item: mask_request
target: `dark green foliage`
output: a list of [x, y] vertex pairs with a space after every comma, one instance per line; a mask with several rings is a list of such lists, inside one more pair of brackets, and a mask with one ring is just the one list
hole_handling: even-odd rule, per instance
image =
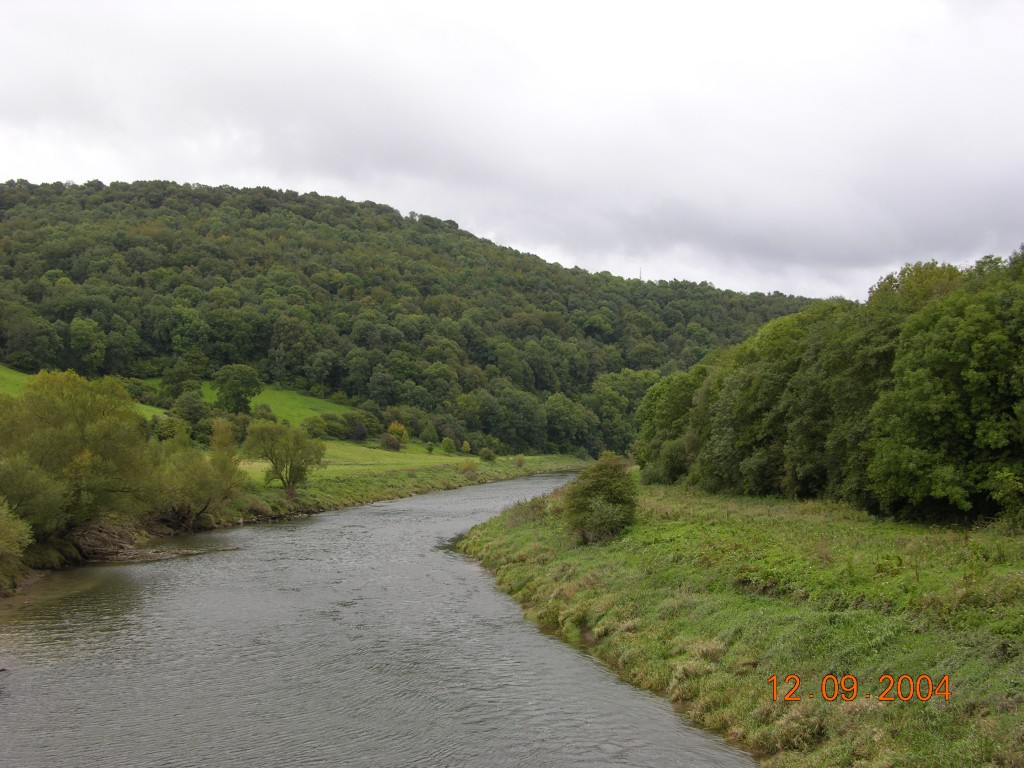
[[175, 400], [170, 410], [171, 415], [188, 424], [193, 428], [210, 415], [211, 409], [200, 391], [192, 389], [184, 391]]
[[634, 473], [623, 459], [615, 454], [606, 452], [594, 463], [582, 470], [565, 492], [564, 515], [567, 526], [582, 543], [592, 543], [604, 541], [617, 537], [634, 521], [638, 502], [639, 491]]
[[871, 411], [876, 430], [866, 474], [884, 510], [914, 517], [934, 517], [937, 511], [956, 517], [1018, 512], [1012, 490], [1024, 477], [1024, 315], [1024, 281], [1020, 262], [1010, 265], [981, 261], [969, 275], [963, 289], [928, 304], [907, 322], [895, 354], [892, 388], [882, 393]]
[[239, 413], [246, 414], [250, 413], [250, 400], [263, 390], [263, 384], [256, 369], [248, 365], [240, 364], [232, 364], [221, 367], [213, 376], [213, 387], [217, 394], [217, 405], [229, 413]]
[[257, 403], [256, 405], [251, 407], [251, 415], [252, 419], [257, 419], [274, 422], [277, 422], [277, 416], [273, 412], [270, 406], [265, 403]]
[[391, 433], [385, 432], [380, 435], [379, 440], [380, 446], [386, 450], [395, 451], [400, 451], [402, 446], [401, 441]]
[[996, 516], [1015, 519], [1021, 514], [1024, 462], [1024, 259], [1018, 252], [1007, 261], [988, 256], [967, 270], [933, 264], [914, 264], [880, 281], [865, 304], [835, 301], [821, 303], [768, 324], [748, 341], [709, 358], [686, 373], [670, 375], [652, 386], [637, 412], [641, 425], [636, 453], [646, 481], [669, 482], [682, 478], [704, 489], [756, 494], [840, 498], [879, 513], [924, 520], [967, 520]]
[[494, 462], [496, 459], [496, 455], [494, 451], [489, 448], [485, 447], [480, 449], [479, 454], [481, 460], [485, 462]]
[[[406, 405], [430, 414], [439, 438], [450, 433], [458, 446], [473, 432], [497, 437], [501, 452], [536, 451], [551, 445], [596, 453], [603, 448], [626, 451], [634, 434], [632, 411], [654, 376], [650, 369], [686, 367], [709, 350], [740, 341], [767, 320], [802, 308], [808, 301], [778, 294], [740, 294], [690, 282], [644, 282], [564, 268], [489, 242], [450, 225], [434, 226], [430, 216], [404, 217], [388, 206], [309, 194], [155, 182], [74, 185], [8, 182], [0, 187], [0, 361], [29, 372], [52, 366], [72, 367], [84, 374], [164, 379], [159, 405], [168, 406], [200, 381], [246, 365], [264, 381], [357, 403], [372, 399], [376, 409]], [[247, 396], [223, 383], [219, 406], [229, 411], [246, 413]], [[381, 430], [364, 418], [367, 434], [374, 437]]]

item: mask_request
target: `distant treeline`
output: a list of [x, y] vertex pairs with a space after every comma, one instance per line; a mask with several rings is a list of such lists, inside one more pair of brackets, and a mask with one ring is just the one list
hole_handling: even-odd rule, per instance
[[911, 519], [966, 520], [999, 516], [1020, 527], [1024, 519], [1024, 256], [1020, 250], [1005, 260], [990, 256], [965, 269], [931, 263], [912, 265], [878, 282], [866, 303], [832, 301], [817, 303], [796, 314], [770, 322], [748, 341], [712, 354], [696, 366], [661, 379], [649, 391], [639, 409], [638, 457], [645, 479], [655, 482], [687, 481], [705, 489], [751, 494], [844, 499], [878, 513]]
[[23, 371], [70, 368], [85, 376], [162, 377], [169, 386], [156, 394], [128, 381], [129, 388], [156, 404], [168, 406], [183, 382], [207, 378], [224, 365], [242, 363], [256, 367], [264, 380], [357, 405], [414, 408], [407, 421], [431, 421], [430, 432], [461, 442], [472, 433], [492, 435], [509, 452], [546, 449], [625, 450], [635, 434], [630, 414], [658, 370], [685, 370], [710, 350], [738, 342], [769, 320], [805, 307], [809, 301], [775, 293], [746, 295], [691, 282], [646, 282], [564, 268], [473, 236], [453, 222], [416, 214], [403, 215], [386, 205], [268, 189], [239, 189], [164, 182], [45, 184], [11, 181], [0, 186], [0, 360]]

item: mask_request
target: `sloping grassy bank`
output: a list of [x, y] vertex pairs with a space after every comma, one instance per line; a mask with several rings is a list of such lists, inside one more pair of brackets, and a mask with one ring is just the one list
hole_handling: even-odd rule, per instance
[[[768, 766], [1024, 766], [1024, 541], [989, 530], [948, 529], [879, 521], [843, 505], [706, 496], [671, 487], [644, 488], [639, 522], [620, 540], [601, 546], [577, 547], [561, 526], [559, 494], [516, 507], [473, 529], [458, 545], [495, 572], [499, 585], [524, 605], [528, 617], [573, 642], [583, 643], [629, 682], [668, 695], [698, 725], [719, 732], [755, 753]], [[927, 695], [929, 677], [935, 690], [948, 675], [948, 702], [940, 691], [921, 702], [905, 681], [888, 692], [893, 701], [880, 701], [887, 684], [882, 675], [907, 676]], [[823, 697], [822, 682], [829, 675], [854, 675], [859, 687], [853, 701], [829, 679]], [[783, 701], [794, 685], [786, 676], [800, 677], [799, 701]], [[773, 700], [770, 676], [777, 676], [777, 700]]]
[[328, 441], [325, 465], [312, 473], [308, 483], [297, 491], [294, 498], [289, 498], [279, 486], [266, 487], [262, 481], [266, 465], [261, 462], [246, 462], [242, 465], [253, 481], [254, 495], [267, 506], [262, 517], [311, 512], [410, 496], [421, 493], [520, 477], [538, 473], [577, 470], [586, 464], [574, 456], [555, 455], [499, 457], [490, 462], [471, 456], [445, 454], [439, 451], [430, 454], [423, 444], [414, 443], [397, 452], [346, 442]]

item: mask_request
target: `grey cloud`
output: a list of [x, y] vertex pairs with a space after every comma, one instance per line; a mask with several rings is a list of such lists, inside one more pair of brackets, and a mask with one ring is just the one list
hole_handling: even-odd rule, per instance
[[1024, 196], [1024, 102], [1019, 93], [1024, 72], [1015, 37], [1024, 16], [1019, 4], [930, 2], [898, 7], [875, 1], [833, 12], [818, 4], [783, 2], [769, 14], [759, 3], [728, 3], [725, 12], [697, 3], [666, 11], [646, 5], [614, 17], [524, 3], [513, 12], [446, 4], [182, 3], [164, 7], [122, 2], [90, 4], [45, 0], [37, 5], [8, 4], [0, 12], [0, 66], [20, 74], [0, 82], [0, 165], [30, 180], [157, 177], [208, 183], [263, 184], [369, 199], [454, 220], [483, 236], [557, 260], [634, 277], [708, 279], [721, 287], [862, 296], [875, 280], [905, 261], [939, 258], [960, 262], [991, 252], [1005, 255], [1024, 239], [1019, 214]]

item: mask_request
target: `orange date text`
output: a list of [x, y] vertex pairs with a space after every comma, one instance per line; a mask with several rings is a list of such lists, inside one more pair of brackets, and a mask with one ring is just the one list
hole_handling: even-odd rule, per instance
[[820, 689], [808, 685], [801, 689], [802, 682], [800, 676], [792, 674], [786, 676], [781, 684], [776, 675], [769, 677], [773, 701], [781, 700], [795, 702], [805, 699], [821, 698], [827, 701], [851, 701], [859, 698], [883, 701], [928, 701], [935, 696], [949, 702], [950, 694], [949, 676], [945, 675], [937, 680], [926, 674], [921, 676], [883, 674], [879, 677], [877, 690], [866, 690], [854, 675], [825, 675], [820, 682]]

